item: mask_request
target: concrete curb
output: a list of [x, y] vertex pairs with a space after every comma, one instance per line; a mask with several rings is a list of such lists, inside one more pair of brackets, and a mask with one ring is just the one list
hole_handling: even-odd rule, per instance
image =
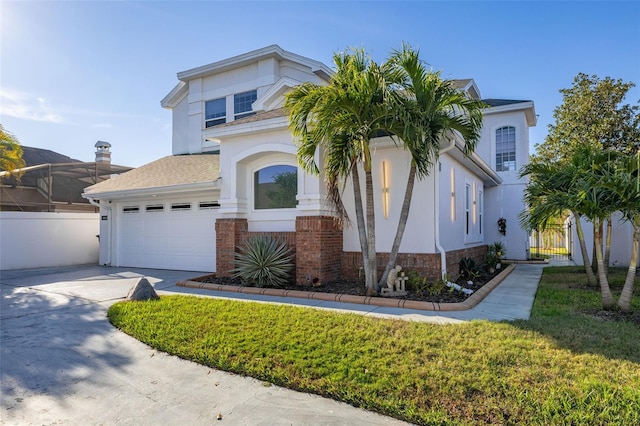
[[[207, 283], [190, 280], [179, 282], [175, 285], [182, 287], [236, 293], [267, 296], [288, 297], [345, 303], [349, 303], [387, 307], [433, 311], [461, 311], [471, 309], [479, 303], [493, 290], [517, 267], [512, 263], [503, 271], [474, 293], [462, 303], [440, 303], [378, 297], [360, 296], [353, 295], [313, 292], [299, 290], [247, 287]], [[199, 277], [195, 280], [205, 277]]]

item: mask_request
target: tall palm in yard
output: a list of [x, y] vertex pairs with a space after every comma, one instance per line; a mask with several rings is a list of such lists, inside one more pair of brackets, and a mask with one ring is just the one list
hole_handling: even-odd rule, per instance
[[[370, 141], [382, 132], [388, 132], [388, 126], [393, 110], [390, 105], [390, 84], [387, 67], [378, 65], [362, 50], [353, 50], [334, 54], [335, 71], [328, 85], [322, 86], [311, 83], [302, 83], [286, 95], [285, 106], [289, 109], [290, 129], [298, 141], [298, 161], [307, 172], [317, 174], [319, 170], [316, 159], [321, 152], [329, 200], [343, 219], [347, 217], [340, 195], [342, 186], [348, 177], [352, 179], [354, 189], [356, 216], [365, 274], [365, 283], [368, 293], [376, 293], [377, 271], [375, 236], [375, 219], [373, 193], [372, 165]], [[365, 187], [365, 202], [363, 207], [359, 166], [364, 173]]]
[[448, 137], [453, 138], [454, 131], [463, 137], [465, 155], [473, 152], [479, 139], [482, 125], [482, 109], [485, 105], [480, 101], [468, 98], [465, 94], [452, 86], [451, 82], [441, 79], [439, 73], [429, 71], [419, 56], [419, 51], [404, 43], [400, 50], [394, 51], [388, 62], [396, 91], [392, 91], [396, 114], [391, 117], [389, 128], [400, 140], [394, 140], [410, 153], [412, 159], [399, 220], [389, 259], [379, 284], [383, 286], [388, 275], [395, 264], [409, 214], [415, 179], [423, 179], [429, 175], [438, 159], [441, 141]]
[[578, 172], [573, 165], [565, 165], [549, 162], [533, 162], [524, 166], [520, 172], [520, 177], [529, 176], [529, 182], [524, 193], [524, 200], [529, 209], [520, 213], [521, 226], [526, 229], [544, 229], [549, 221], [563, 214], [564, 211], [570, 211], [576, 219], [576, 227], [585, 270], [589, 284], [596, 286], [596, 278], [589, 263], [588, 253], [581, 221], [583, 215], [578, 200], [573, 195], [576, 191], [574, 178]]
[[629, 311], [631, 307], [631, 302], [639, 257], [638, 247], [640, 230], [640, 150], [635, 156], [628, 156], [620, 161], [619, 166], [615, 169], [614, 174], [608, 181], [610, 188], [618, 194], [620, 202], [619, 207], [624, 216], [633, 226], [633, 234], [630, 261], [628, 270], [623, 289], [618, 302], [620, 309], [624, 311]]
[[584, 148], [575, 152], [572, 158], [572, 165], [577, 171], [573, 178], [577, 191], [572, 195], [580, 206], [580, 210], [594, 225], [595, 254], [598, 274], [598, 279], [601, 290], [603, 307], [607, 309], [614, 306], [614, 301], [609, 288], [607, 270], [604, 263], [603, 247], [603, 222], [618, 210], [620, 201], [618, 194], [606, 185], [615, 171], [618, 153], [614, 151], [598, 151], [588, 148]]

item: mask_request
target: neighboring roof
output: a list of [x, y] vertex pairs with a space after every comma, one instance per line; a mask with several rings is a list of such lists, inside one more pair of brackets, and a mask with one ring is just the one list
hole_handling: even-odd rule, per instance
[[533, 102], [530, 100], [519, 100], [499, 99], [483, 99], [482, 101], [492, 107], [502, 106], [528, 102]]
[[168, 156], [127, 172], [116, 177], [86, 188], [83, 197], [99, 198], [106, 194], [111, 195], [137, 192], [160, 189], [166, 191], [172, 188], [178, 189], [187, 186], [214, 182], [220, 177], [220, 169], [219, 154], [201, 154]]
[[80, 161], [59, 153], [50, 150], [26, 146], [22, 146], [23, 150], [23, 159], [25, 162], [26, 166], [31, 166], [43, 164], [70, 163], [79, 163]]
[[[75, 203], [88, 203], [81, 195], [85, 187], [110, 178], [113, 175], [129, 171], [132, 168], [103, 162], [83, 162], [50, 150], [23, 146], [23, 158], [26, 164], [24, 168], [20, 169], [23, 173], [19, 180], [12, 176], [8, 178], [4, 176], [7, 172], [0, 172], [0, 177], [3, 185], [21, 189], [32, 188], [39, 188], [48, 204], [52, 204], [48, 200], [49, 196], [52, 202]], [[0, 203], [20, 206], [20, 196], [6, 191]], [[36, 205], [35, 201], [24, 198], [26, 205]], [[53, 178], [51, 189], [47, 184], [49, 177]]]

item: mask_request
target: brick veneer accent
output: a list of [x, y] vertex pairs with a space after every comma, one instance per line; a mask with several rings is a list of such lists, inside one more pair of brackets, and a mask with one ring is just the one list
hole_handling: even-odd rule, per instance
[[222, 277], [228, 277], [232, 274], [230, 272], [235, 266], [234, 254], [237, 246], [241, 243], [242, 236], [248, 232], [248, 223], [246, 219], [222, 219], [218, 218], [215, 223], [216, 235], [216, 275]]
[[246, 219], [216, 219], [216, 275], [222, 277], [227, 277], [231, 276], [231, 270], [235, 268], [235, 259], [234, 255], [237, 247], [242, 245], [250, 238], [254, 236], [265, 235], [269, 235], [282, 242], [286, 242], [295, 258], [296, 248], [296, 234], [293, 232], [248, 232], [248, 223]]
[[[399, 253], [395, 264], [401, 265], [406, 270], [413, 270], [426, 277], [432, 280], [440, 279], [441, 269], [440, 254], [412, 253]], [[458, 264], [461, 258], [466, 257], [471, 257], [478, 263], [482, 262], [487, 252], [487, 245], [474, 247], [446, 252], [447, 268], [447, 275], [452, 278], [457, 278], [459, 274], [459, 269]], [[361, 252], [344, 252], [342, 256], [342, 273], [345, 278], [352, 279], [359, 279], [364, 281], [364, 273], [361, 268], [363, 263]], [[389, 253], [377, 253], [378, 278], [380, 278], [389, 259]]]
[[322, 282], [328, 282], [339, 278], [341, 271], [341, 259], [343, 252], [343, 229], [341, 223], [333, 217], [325, 216], [298, 216], [296, 220], [296, 280], [298, 284], [304, 284], [317, 277]]

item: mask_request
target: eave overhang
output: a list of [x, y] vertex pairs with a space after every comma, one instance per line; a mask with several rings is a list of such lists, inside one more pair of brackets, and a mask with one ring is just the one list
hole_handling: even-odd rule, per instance
[[158, 196], [179, 195], [187, 195], [198, 192], [216, 190], [220, 191], [221, 179], [219, 178], [215, 181], [172, 185], [121, 190], [115, 191], [82, 193], [83, 198], [95, 200], [124, 200]]
[[483, 110], [483, 114], [487, 115], [501, 113], [517, 111], [522, 111], [524, 110], [527, 121], [527, 125], [530, 127], [536, 126], [537, 122], [537, 116], [535, 110], [534, 101], [524, 101], [522, 102], [486, 108]]

